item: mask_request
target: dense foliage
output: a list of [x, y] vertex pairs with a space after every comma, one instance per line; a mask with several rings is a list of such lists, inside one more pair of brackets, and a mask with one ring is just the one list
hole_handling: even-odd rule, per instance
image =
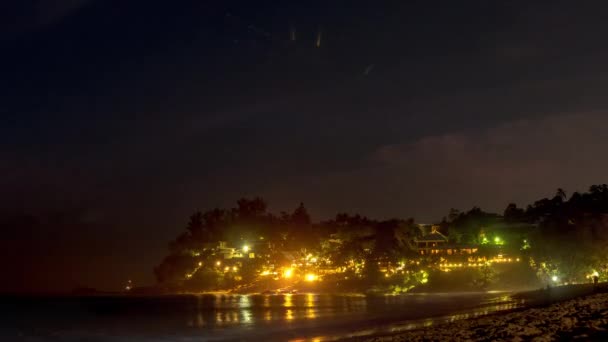
[[[169, 244], [169, 254], [154, 270], [160, 285], [173, 290], [198, 290], [231, 289], [259, 282], [261, 270], [283, 266], [314, 256], [317, 268], [329, 267], [340, 270], [340, 274], [328, 274], [325, 279], [340, 289], [368, 289], [377, 286], [391, 287], [397, 293], [431, 281], [446, 283], [457, 278], [456, 273], [437, 273], [439, 258], [417, 254], [415, 240], [423, 235], [422, 226], [409, 219], [374, 220], [360, 215], [338, 214], [332, 220], [313, 224], [304, 204], [300, 204], [291, 214], [283, 212], [278, 215], [268, 212], [266, 202], [260, 198], [238, 200], [236, 207], [231, 209], [214, 209], [204, 212], [195, 212], [190, 218], [185, 231]], [[508, 204], [503, 214], [488, 213], [476, 207], [464, 213], [452, 208], [448, 215], [435, 226], [454, 244], [479, 246], [479, 255], [487, 255], [499, 247], [501, 253], [521, 256], [520, 271], [505, 277], [513, 268], [500, 276], [494, 267], [482, 267], [461, 276], [467, 284], [483, 288], [494, 282], [508, 283], [514, 277], [527, 278], [530, 272], [536, 273], [536, 280], [546, 283], [555, 282], [557, 277], [563, 282], [579, 282], [595, 272], [602, 278], [606, 277], [608, 258], [608, 188], [605, 184], [591, 186], [587, 193], [573, 193], [568, 200], [564, 190], [558, 189], [554, 197], [541, 199], [523, 209], [512, 203]], [[220, 245], [241, 249], [249, 244], [256, 254], [224, 267], [217, 251]], [[398, 277], [389, 277], [380, 272], [381, 265], [394, 265], [400, 272]], [[236, 272], [229, 272], [231, 266]]]

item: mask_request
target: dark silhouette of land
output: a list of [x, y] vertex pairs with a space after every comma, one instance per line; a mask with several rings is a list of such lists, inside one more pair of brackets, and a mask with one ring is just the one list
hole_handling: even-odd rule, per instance
[[241, 293], [297, 289], [316, 292], [356, 291], [401, 293], [411, 291], [473, 291], [493, 289], [517, 290], [606, 280], [608, 261], [608, 185], [592, 185], [586, 193], [575, 192], [568, 199], [564, 189], [558, 189], [553, 197], [540, 199], [524, 209], [510, 202], [502, 214], [486, 212], [476, 206], [465, 213], [453, 208], [441, 221], [429, 224], [416, 223], [413, 218], [403, 219], [376, 220], [357, 214], [340, 213], [330, 220], [313, 223], [304, 205], [300, 204], [293, 212], [276, 214], [268, 212], [266, 202], [260, 198], [239, 200], [233, 209], [214, 209], [192, 214], [185, 232], [169, 243], [169, 255], [154, 269], [160, 288], [170, 292], [227, 290]]

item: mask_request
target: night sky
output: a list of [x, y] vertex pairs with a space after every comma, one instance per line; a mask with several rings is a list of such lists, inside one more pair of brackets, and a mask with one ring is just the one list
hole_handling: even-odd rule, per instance
[[230, 1], [10, 0], [0, 3], [0, 170], [3, 274], [2, 290], [66, 290], [83, 285], [116, 290], [129, 278], [137, 285], [153, 284], [152, 268], [166, 253], [166, 243], [181, 231], [193, 210], [232, 206], [242, 196], [261, 196], [269, 202], [271, 211], [291, 210], [303, 201], [316, 221], [329, 218], [339, 212], [357, 212], [374, 218], [413, 217], [419, 222], [439, 221], [451, 208], [468, 209], [475, 205], [500, 213], [511, 200], [523, 206], [562, 187], [568, 192], [586, 190], [590, 184], [606, 183], [608, 135], [608, 6], [604, 2], [540, 1]]

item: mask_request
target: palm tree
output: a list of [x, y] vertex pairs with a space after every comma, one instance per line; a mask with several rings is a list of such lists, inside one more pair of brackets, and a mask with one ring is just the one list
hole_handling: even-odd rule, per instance
[[555, 197], [562, 198], [560, 199], [565, 200], [567, 196], [565, 191], [561, 188], [558, 188], [556, 192], [556, 193]]

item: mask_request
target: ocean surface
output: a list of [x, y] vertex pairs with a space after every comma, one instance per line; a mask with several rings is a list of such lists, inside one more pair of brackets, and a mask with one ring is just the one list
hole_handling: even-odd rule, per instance
[[334, 295], [321, 294], [267, 295], [189, 295], [146, 297], [120, 296], [58, 297], [1, 297], [3, 316], [0, 325], [0, 340], [5, 341], [257, 341], [325, 341], [349, 339], [357, 337], [386, 334], [515, 308], [523, 304], [513, 299], [509, 293], [448, 293], [442, 294], [413, 294], [393, 296]]

